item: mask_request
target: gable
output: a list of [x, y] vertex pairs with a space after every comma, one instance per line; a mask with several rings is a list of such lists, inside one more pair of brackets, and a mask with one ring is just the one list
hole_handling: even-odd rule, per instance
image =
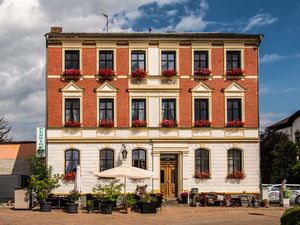
[[201, 82], [190, 91], [192, 92], [212, 92], [213, 90], [205, 84]]
[[81, 88], [73, 81], [70, 81], [65, 87], [60, 90], [63, 92], [82, 92], [85, 90]]
[[111, 84], [106, 81], [107, 82], [105, 82], [100, 86], [96, 89], [94, 90], [97, 92], [116, 92], [119, 90], [116, 88]]
[[245, 89], [237, 83], [235, 82], [233, 82], [233, 83], [229, 85], [225, 90], [224, 88], [224, 92], [245, 92]]

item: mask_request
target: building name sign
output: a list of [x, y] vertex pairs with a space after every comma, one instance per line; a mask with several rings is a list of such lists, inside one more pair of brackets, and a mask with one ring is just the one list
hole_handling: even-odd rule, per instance
[[39, 157], [45, 157], [45, 128], [43, 127], [37, 127], [36, 132], [36, 156]]

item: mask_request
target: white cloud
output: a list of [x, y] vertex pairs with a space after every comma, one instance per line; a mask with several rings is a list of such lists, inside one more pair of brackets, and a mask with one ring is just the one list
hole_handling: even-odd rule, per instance
[[202, 18], [195, 15], [190, 15], [192, 16], [184, 17], [182, 18], [179, 23], [175, 26], [175, 30], [178, 31], [202, 31], [206, 28], [207, 24], [206, 22], [202, 20]]
[[274, 62], [279, 61], [288, 57], [289, 56], [285, 56], [274, 53], [270, 54], [266, 54], [261, 58], [260, 59], [260, 63], [264, 64], [265, 63], [270, 63]]
[[275, 123], [288, 116], [288, 113], [278, 112], [268, 112], [266, 113], [260, 113], [260, 127], [264, 129], [265, 128]]
[[242, 32], [246, 32], [255, 28], [261, 27], [263, 26], [272, 24], [279, 20], [277, 19], [279, 18], [273, 17], [269, 14], [265, 13], [261, 14], [258, 14], [250, 18], [249, 19], [247, 25], [242, 30]]

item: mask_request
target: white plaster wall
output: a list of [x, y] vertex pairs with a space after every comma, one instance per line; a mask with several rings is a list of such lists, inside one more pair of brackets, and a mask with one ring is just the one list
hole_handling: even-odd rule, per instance
[[293, 134], [292, 135], [292, 139], [295, 143], [295, 133], [296, 131], [300, 131], [300, 117], [296, 118], [298, 119], [295, 119], [293, 124], [292, 125]]
[[158, 127], [160, 122], [159, 119], [160, 111], [159, 102], [159, 98], [157, 97], [150, 97], [149, 100], [149, 109], [151, 109], [152, 110], [148, 110], [149, 118], [149, 126], [152, 127]]
[[148, 55], [149, 67], [148, 73], [150, 76], [153, 75], [158, 75], [159, 67], [159, 51], [158, 47], [149, 47], [148, 51]]

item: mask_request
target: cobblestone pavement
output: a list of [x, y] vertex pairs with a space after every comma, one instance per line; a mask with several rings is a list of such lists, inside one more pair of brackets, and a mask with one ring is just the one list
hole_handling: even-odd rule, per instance
[[284, 208], [236, 208], [214, 207], [189, 207], [181, 205], [175, 206], [165, 206], [156, 214], [142, 214], [134, 212], [128, 215], [116, 211], [110, 215], [106, 215], [95, 212], [91, 214], [87, 214], [84, 210], [76, 214], [68, 214], [62, 211], [53, 210], [49, 213], [43, 213], [38, 211], [22, 210], [15, 210], [7, 208], [0, 208], [0, 225], [45, 225], [49, 224], [54, 225], [60, 225], [64, 224], [73, 225], [82, 225], [86, 224], [90, 225], [99, 224], [126, 225], [133, 225], [137, 224], [142, 225], [148, 225], [152, 224], [157, 225], [177, 225], [181, 224], [186, 225], [200, 225], [204, 224], [221, 225], [272, 225], [280, 225], [280, 218], [284, 211]]

